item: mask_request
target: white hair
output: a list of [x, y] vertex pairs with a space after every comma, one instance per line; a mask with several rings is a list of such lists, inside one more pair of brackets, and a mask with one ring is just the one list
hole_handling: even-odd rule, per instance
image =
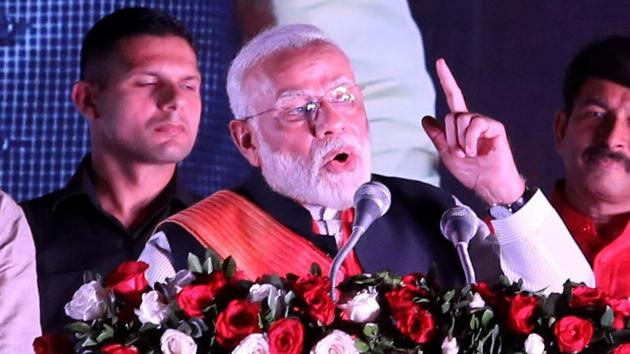
[[275, 54], [284, 50], [291, 49], [297, 49], [305, 47], [314, 42], [325, 43], [333, 46], [339, 48], [336, 44], [325, 36], [323, 32], [316, 27], [311, 25], [301, 24], [292, 24], [268, 29], [256, 36], [243, 47], [232, 62], [227, 75], [227, 93], [232, 113], [236, 119], [242, 118], [256, 113], [251, 111], [249, 102], [249, 98], [244, 86], [244, 79], [249, 70], [257, 64]]

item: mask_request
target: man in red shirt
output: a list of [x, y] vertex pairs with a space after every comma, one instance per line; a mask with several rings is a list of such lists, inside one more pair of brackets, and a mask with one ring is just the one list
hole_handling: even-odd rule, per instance
[[554, 125], [556, 147], [563, 160], [567, 177], [557, 183], [551, 200], [593, 268], [598, 286], [612, 296], [626, 297], [630, 295], [630, 233], [630, 37], [612, 36], [599, 42], [593, 43], [581, 51], [569, 66], [564, 83], [564, 109], [556, 114]]

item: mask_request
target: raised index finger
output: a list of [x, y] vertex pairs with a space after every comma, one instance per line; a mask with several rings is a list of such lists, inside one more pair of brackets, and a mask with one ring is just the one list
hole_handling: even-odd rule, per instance
[[462, 92], [454, 78], [444, 59], [440, 57], [436, 62], [436, 69], [438, 77], [447, 101], [448, 106], [451, 112], [466, 112], [468, 111]]

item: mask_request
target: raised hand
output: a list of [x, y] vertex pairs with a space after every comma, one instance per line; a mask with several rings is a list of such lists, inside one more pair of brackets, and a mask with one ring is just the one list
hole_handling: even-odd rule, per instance
[[488, 204], [499, 203], [511, 203], [515, 201], [523, 194], [525, 187], [525, 182], [519, 174], [514, 161], [503, 124], [498, 121], [480, 114], [469, 112], [462, 92], [450, 71], [444, 59], [438, 59], [436, 63], [437, 72], [441, 86], [445, 94], [450, 113], [446, 115], [443, 125], [432, 117], [424, 117], [422, 121], [423, 128], [436, 147], [445, 166], [462, 184], [473, 190]]

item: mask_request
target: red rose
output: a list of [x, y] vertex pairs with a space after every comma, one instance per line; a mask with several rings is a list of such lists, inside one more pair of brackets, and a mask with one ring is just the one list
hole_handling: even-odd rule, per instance
[[579, 285], [572, 289], [572, 291], [570, 303], [570, 307], [575, 308], [603, 308], [606, 303], [606, 297], [605, 293], [600, 290], [596, 288], [591, 288], [587, 286], [583, 285]]
[[385, 297], [391, 309], [394, 316], [399, 313], [408, 311], [408, 310], [416, 307], [417, 305], [412, 301], [415, 296], [414, 292], [404, 287], [392, 290], [385, 294]]
[[573, 315], [561, 318], [554, 326], [554, 331], [557, 341], [559, 350], [564, 353], [574, 353], [582, 351], [589, 343], [593, 335], [594, 330], [592, 325], [589, 321]]
[[71, 354], [75, 352], [72, 344], [70, 340], [67, 336], [61, 334], [55, 333], [51, 333], [35, 338], [33, 344], [33, 348], [36, 354]]
[[216, 295], [226, 284], [225, 276], [223, 272], [213, 272], [205, 279], [203, 284], [190, 285], [182, 289], [177, 295], [176, 299], [179, 306], [189, 317], [200, 317], [203, 315], [203, 311], [212, 304]]
[[132, 346], [127, 346], [120, 344], [110, 344], [100, 349], [103, 354], [138, 354], [140, 353], [138, 349], [136, 347]]
[[270, 354], [298, 354], [302, 352], [303, 347], [304, 331], [302, 323], [298, 320], [293, 318], [284, 318], [272, 323], [268, 331], [269, 343], [269, 350]]
[[305, 312], [312, 318], [324, 325], [329, 325], [334, 321], [335, 313], [335, 305], [328, 293], [330, 284], [328, 278], [310, 275], [299, 279], [294, 286], [294, 291], [306, 304]]
[[330, 280], [326, 277], [309, 274], [299, 278], [293, 286], [296, 293], [303, 293], [307, 291], [318, 290], [329, 291], [330, 287]]
[[139, 261], [129, 261], [121, 264], [112, 272], [108, 274], [105, 280], [105, 286], [113, 290], [116, 295], [125, 301], [137, 307], [141, 302], [141, 295], [148, 286], [148, 284], [144, 273], [149, 267], [147, 263]]
[[259, 305], [246, 300], [238, 299], [230, 302], [224, 311], [219, 314], [216, 321], [216, 338], [218, 343], [224, 347], [230, 348], [238, 344], [244, 338], [248, 335], [260, 331], [259, 322]]
[[496, 307], [500, 307], [503, 298], [500, 293], [495, 291], [490, 287], [488, 283], [484, 282], [480, 282], [473, 285], [473, 290], [481, 295], [482, 299], [490, 306], [494, 308]]
[[515, 334], [527, 335], [534, 329], [533, 317], [538, 305], [538, 302], [535, 297], [521, 294], [516, 294], [510, 303], [507, 321], [508, 326]]
[[621, 298], [623, 299], [613, 299], [609, 301], [609, 303], [614, 313], [614, 317], [613, 326], [614, 329], [619, 330], [625, 328], [627, 320], [630, 315], [630, 300]]
[[616, 347], [612, 353], [613, 354], [630, 354], [630, 344], [623, 344], [617, 347]]
[[420, 273], [412, 273], [402, 277], [401, 281], [403, 282], [405, 288], [417, 294], [416, 296], [426, 296], [427, 294], [426, 290], [418, 287], [418, 283], [426, 276]]
[[406, 311], [403, 311], [395, 315], [396, 322], [396, 326], [401, 333], [409, 337], [415, 342], [419, 344], [425, 343], [432, 339], [435, 329], [435, 323], [432, 315], [428, 311], [417, 306], [410, 308]]

